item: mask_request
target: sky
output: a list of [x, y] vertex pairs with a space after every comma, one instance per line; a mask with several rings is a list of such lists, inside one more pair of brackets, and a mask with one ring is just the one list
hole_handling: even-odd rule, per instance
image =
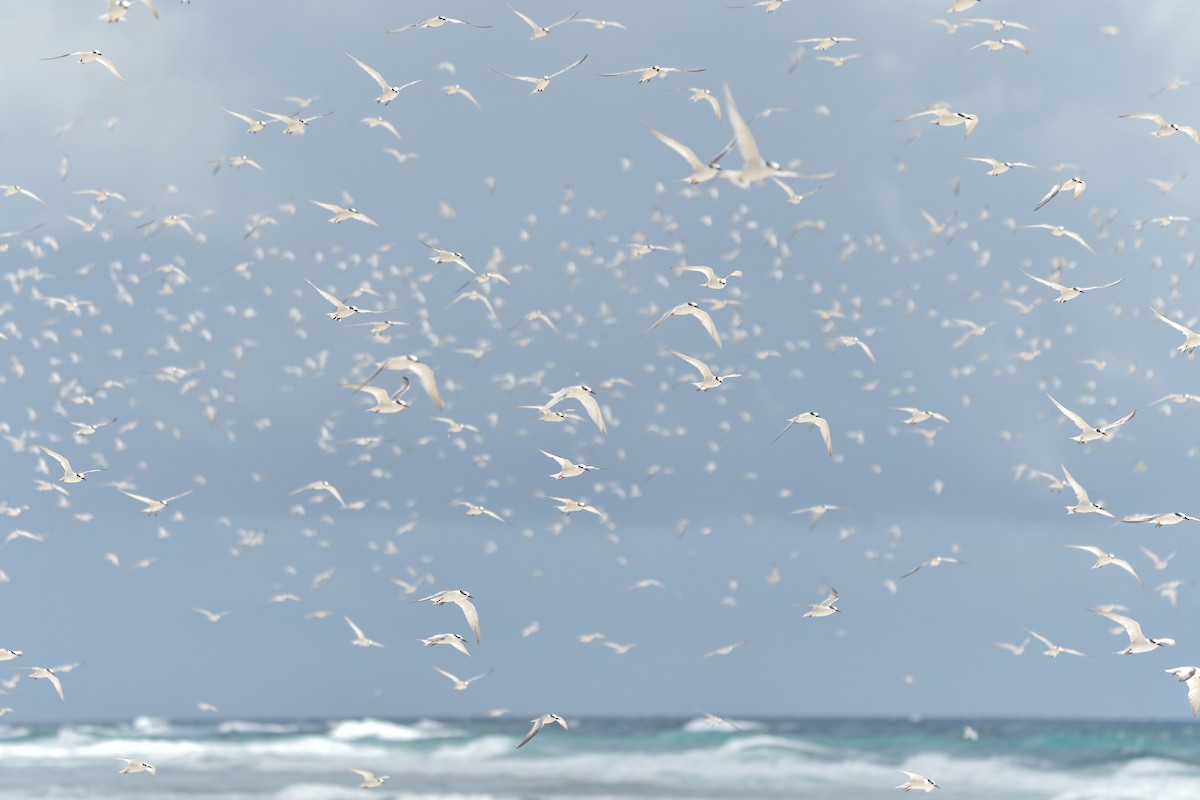
[[[518, 5], [544, 26], [570, 15], [619, 21], [623, 28], [564, 22], [541, 39], [503, 3], [290, 3], [159, 2], [159, 20], [137, 2], [119, 24], [101, 21], [105, 3], [41, 2], [11, 8], [1, 55], [0, 181], [35, 193], [0, 197], [0, 362], [0, 537], [0, 647], [23, 652], [0, 670], [84, 663], [60, 674], [67, 701], [25, 676], [0, 701], [18, 722], [197, 716], [201, 700], [229, 718], [441, 717], [539, 713], [689, 716], [697, 706], [724, 715], [1189, 718], [1169, 668], [1198, 660], [1191, 581], [1200, 554], [1187, 528], [1118, 523], [1120, 516], [1178, 511], [1198, 516], [1189, 480], [1200, 446], [1193, 403], [1156, 400], [1196, 391], [1194, 358], [1151, 308], [1195, 327], [1193, 249], [1185, 217], [1196, 203], [1196, 144], [1185, 133], [1159, 138], [1140, 112], [1191, 125], [1195, 86], [1158, 91], [1197, 72], [1192, 4], [995, 0], [949, 15], [941, 1], [792, 0], [773, 13], [708, 1]], [[766, 159], [780, 163], [797, 204], [770, 180], [743, 189], [723, 178], [691, 187], [686, 162], [647, 132], [649, 125], [710, 159], [734, 138], [727, 90]], [[445, 407], [439, 412], [415, 375], [400, 414], [375, 414], [361, 385], [384, 359], [411, 353], [433, 369]], [[1167, 652], [1115, 657], [1127, 641], [1087, 608], [1121, 603], [1150, 636], [1178, 639]], [[578, 383], [594, 389], [607, 434], [571, 399], [554, 406], [577, 419], [542, 423], [533, 407]], [[1048, 395], [1098, 425], [1138, 412], [1111, 440], [1083, 445]], [[1064, 467], [1116, 518], [1064, 512], [1074, 495], [1047, 489]], [[457, 608], [410, 602], [446, 588], [471, 591], [481, 619], [478, 645]], [[294, 113], [310, 97], [304, 135], [283, 136], [278, 121], [254, 135], [232, 114]], [[995, 642], [1021, 643], [1029, 628], [1090, 657], [1044, 658], [1035, 640], [1017, 661]], [[730, 380], [712, 391], [693, 391], [694, 370], [666, 348], [699, 358]], [[687, 317], [658, 318], [689, 300], [709, 309], [723, 346]], [[1086, 287], [1122, 281], [1064, 303], [1026, 274]], [[979, 117], [974, 131], [930, 124], [935, 103]], [[655, 65], [701, 70], [648, 81], [599, 75]], [[1146, 585], [1125, 572], [1064, 545], [1095, 545], [1128, 561]], [[388, 105], [352, 55], [406, 88]], [[543, 451], [602, 468], [563, 481]], [[338, 223], [312, 201], [354, 207], [378, 224]], [[485, 25], [386, 32], [440, 14]], [[312, 284], [369, 312], [338, 321]], [[418, 640], [445, 631], [467, 636], [471, 657]], [[784, 426], [807, 410], [829, 420], [832, 458], [812, 425]], [[743, 273], [715, 291], [682, 264]], [[64, 454], [87, 481], [60, 485], [58, 465], [34, 445]], [[548, 75], [586, 56], [540, 94], [508, 75]], [[1033, 209], [1051, 187], [1075, 177], [1087, 188]], [[158, 500], [188, 492], [155, 517], [121, 490]], [[51, 56], [97, 49], [128, 82], [98, 64]], [[603, 513], [560, 514], [553, 496], [586, 501]], [[454, 263], [433, 263], [431, 245], [458, 253], [486, 282]], [[354, 648], [344, 614], [385, 647]], [[835, 586], [840, 614], [803, 617]], [[496, 671], [459, 693], [433, 666], [465, 677]], [[990, 177], [978, 157], [1033, 164]], [[372, 383], [395, 392], [406, 373], [385, 370]], [[976, 12], [1025, 24], [996, 33]], [[1177, 610], [1154, 587], [1181, 580]], [[722, 110], [690, 100], [690, 87], [710, 90]], [[823, 52], [796, 39], [851, 37]], [[944, 415], [909, 426], [903, 406]], [[451, 500], [481, 505], [501, 517], [469, 516]], [[1013, 38], [1030, 51], [968, 47]], [[301, 488], [319, 480], [334, 485], [344, 500]], [[82, 437], [67, 423], [116, 421]], [[1092, 248], [1037, 228], [1064, 225]], [[799, 508], [838, 505], [813, 525]], [[737, 148], [719, 162], [727, 174], [744, 166]], [[1173, 559], [1158, 571], [1140, 547]], [[481, 106], [440, 90], [463, 86]], [[191, 609], [231, 612], [214, 624]], [[362, 121], [386, 119], [401, 138]], [[94, 203], [87, 189], [124, 195]], [[940, 555], [954, 562], [906, 572]], [[379, 335], [365, 323], [398, 322]], [[189, 226], [154, 224], [182, 214]]]

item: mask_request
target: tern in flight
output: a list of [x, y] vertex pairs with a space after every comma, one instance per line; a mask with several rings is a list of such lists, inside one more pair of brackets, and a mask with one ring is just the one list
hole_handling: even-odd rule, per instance
[[360, 788], [368, 789], [381, 787], [390, 777], [386, 775], [377, 776], [369, 770], [353, 768], [346, 768], [346, 770], [355, 774], [362, 778], [363, 782], [360, 784]]
[[167, 507], [170, 502], [181, 498], [191, 494], [194, 490], [188, 490], [182, 493], [160, 500], [142, 496], [126, 491], [123, 489], [118, 489], [122, 494], [146, 504], [142, 511], [151, 516], [155, 516]]
[[492, 673], [495, 669], [490, 669], [486, 672], [468, 679], [461, 679], [455, 675], [441, 668], [434, 665], [435, 670], [447, 678], [454, 682], [454, 689], [457, 691], [463, 691], [467, 689], [471, 683], [486, 677]]
[[652, 135], [679, 155], [692, 167], [692, 174], [682, 179], [693, 185], [706, 182], [718, 176], [721, 168], [714, 160], [706, 163], [698, 158], [693, 150], [682, 143], [649, 126], [645, 126]]
[[1087, 545], [1063, 545], [1067, 548], [1078, 549], [1093, 555], [1096, 559], [1091, 569], [1098, 569], [1110, 564], [1118, 567], [1129, 573], [1138, 581], [1141, 586], [1145, 584], [1128, 561], [1118, 558], [1112, 553], [1106, 553], [1099, 547]]
[[1064, 466], [1060, 464], [1066, 484], [1072, 489], [1076, 497], [1076, 504], [1072, 506], [1066, 506], [1067, 513], [1097, 513], [1110, 518], [1114, 516], [1099, 505], [1091, 501], [1085, 489], [1078, 483]]
[[1061, 192], [1073, 192], [1073, 200], [1078, 200], [1086, 189], [1087, 183], [1081, 178], [1077, 177], [1073, 177], [1063, 182], [1054, 185], [1038, 203], [1034, 209], [1036, 211], [1043, 207]]
[[548, 36], [553, 28], [571, 21], [581, 13], [577, 10], [567, 17], [548, 26], [542, 26], [525, 14], [517, 10], [511, 4], [507, 7], [532, 29], [532, 33], [531, 40], [537, 40]]
[[1185, 683], [1187, 687], [1187, 697], [1190, 708], [1194, 717], [1200, 712], [1200, 669], [1195, 666], [1182, 666], [1184, 667], [1169, 668], [1164, 671], [1177, 677], [1179, 682]]
[[1085, 653], [1069, 648], [1058, 646], [1045, 637], [1030, 629], [1025, 629], [1029, 634], [1043, 643], [1047, 648], [1042, 654], [1052, 659], [1062, 654], [1069, 654], [1083, 657], [1087, 657]]
[[460, 19], [440, 15], [435, 17], [429, 18], [387, 31], [389, 33], [405, 32], [414, 29], [429, 29], [438, 28], [448, 24], [466, 25], [472, 27], [482, 29], [491, 28], [491, 25], [483, 24], [478, 24]]
[[1171, 319], [1154, 308], [1150, 308], [1158, 319], [1175, 329], [1186, 337], [1184, 342], [1176, 348], [1178, 351], [1188, 353], [1200, 346], [1200, 334], [1185, 326]]
[[900, 769], [909, 779], [905, 782], [893, 788], [903, 789], [906, 792], [913, 790], [922, 791], [927, 793], [931, 792], [935, 789], [940, 788], [934, 781], [921, 774]]
[[429, 602], [435, 605], [453, 604], [458, 606], [462, 612], [469, 626], [476, 637], [477, 644], [480, 640], [480, 630], [479, 619], [477, 610], [472, 602], [473, 598], [471, 594], [464, 590], [455, 589], [440, 591], [423, 598], [412, 601], [412, 603]]
[[1084, 287], [1071, 287], [1027, 273], [1022, 270], [1023, 274], [1039, 283], [1060, 293], [1054, 302], [1065, 303], [1087, 292], [1111, 287], [1121, 283], [1123, 278], [1103, 285]]
[[555, 723], [561, 725], [564, 730], [568, 730], [568, 724], [563, 718], [553, 713], [549, 713], [532, 720], [532, 728], [517, 746], [517, 749], [521, 748], [539, 733], [545, 725]]
[[346, 53], [360, 68], [376, 81], [382, 90], [382, 94], [376, 99], [377, 103], [386, 105], [398, 96], [401, 91], [420, 82], [423, 79], [418, 79], [399, 86], [393, 86], [388, 83], [379, 72], [352, 55]]
[[102, 55], [98, 50], [91, 50], [89, 51], [80, 51], [63, 54], [58, 56], [43, 58], [39, 60], [52, 60], [74, 56], [79, 56], [79, 63], [84, 64], [94, 62], [102, 65], [116, 77], [124, 83], [128, 83], [111, 60]]
[[772, 444], [777, 441], [795, 425], [800, 424], [811, 424], [818, 428], [827, 449], [828, 456], [832, 456], [831, 436], [828, 421], [817, 412], [811, 411], [802, 413], [787, 420], [787, 425], [779, 435], [773, 440]]
[[360, 647], [384, 647], [381, 643], [377, 642], [366, 637], [362, 630], [347, 615], [342, 616], [355, 635], [355, 639], [351, 640], [351, 644]]
[[707, 364], [699, 359], [668, 348], [664, 348], [666, 352], [683, 360], [700, 372], [701, 380], [692, 383], [698, 391], [706, 391], [721, 386], [725, 380], [742, 376], [738, 372], [719, 376], [715, 374]]
[[89, 469], [81, 472], [75, 471], [67, 458], [56, 452], [42, 445], [36, 443], [33, 445], [39, 449], [59, 463], [63, 470], [63, 476], [59, 478], [59, 482], [66, 483], [77, 483], [85, 480], [85, 475], [93, 472], [104, 471], [100, 468]]
[[532, 84], [534, 87], [531, 93], [543, 93], [549, 85], [553, 78], [557, 77], [581, 65], [588, 56], [585, 54], [576, 61], [554, 73], [540, 77], [510, 75], [493, 68], [492, 71], [502, 76]]
[[1151, 652], [1162, 646], [1174, 646], [1176, 642], [1173, 638], [1148, 638], [1143, 634], [1140, 624], [1133, 618], [1095, 608], [1087, 610], [1104, 617], [1122, 626], [1130, 641], [1129, 647], [1115, 653], [1120, 655], [1137, 654]]
[[1111, 438], [1111, 433], [1128, 421], [1136, 414], [1136, 410], [1114, 422], [1102, 427], [1093, 426], [1077, 414], [1061, 404], [1047, 393], [1047, 396], [1061, 412], [1065, 416], [1081, 430], [1080, 435], [1072, 438], [1076, 442], [1083, 444], [1098, 440], [1105, 440]]

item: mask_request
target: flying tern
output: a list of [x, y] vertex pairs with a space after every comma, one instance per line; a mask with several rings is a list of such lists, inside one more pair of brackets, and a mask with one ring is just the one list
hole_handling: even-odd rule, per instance
[[1013, 39], [1000, 38], [995, 40], [985, 40], [969, 48], [964, 52], [968, 52], [985, 46], [989, 52], [994, 52], [1009, 47], [1019, 50], [1026, 54], [1030, 53], [1028, 47], [1019, 40]]
[[701, 380], [692, 383], [698, 391], [706, 391], [721, 386], [725, 380], [742, 376], [738, 372], [719, 376], [715, 374], [707, 364], [699, 359], [668, 348], [663, 348], [666, 352], [681, 359], [700, 372]]
[[1096, 559], [1091, 569], [1098, 569], [1110, 564], [1118, 567], [1129, 573], [1138, 581], [1141, 586], [1145, 584], [1128, 561], [1118, 558], [1112, 553], [1106, 553], [1099, 547], [1087, 545], [1065, 545], [1066, 548], [1078, 549], [1093, 555]]
[[194, 490], [188, 490], [182, 493], [163, 499], [155, 499], [138, 495], [124, 490], [125, 489], [118, 489], [121, 493], [146, 505], [141, 511], [151, 516], [155, 516], [167, 507], [170, 502], [181, 498], [191, 494]]
[[372, 772], [368, 770], [355, 768], [346, 768], [346, 770], [359, 776], [363, 782], [358, 786], [365, 789], [377, 788], [381, 786], [391, 777], [386, 775], [377, 776]]
[[892, 410], [896, 410], [901, 411], [909, 415], [908, 419], [904, 420], [904, 424], [915, 425], [933, 419], [949, 425], [949, 419], [939, 412], [924, 410], [913, 407], [892, 407]]
[[1158, 514], [1138, 514], [1122, 517], [1120, 521], [1126, 523], [1151, 523], [1155, 528], [1159, 527], [1173, 525], [1188, 521], [1200, 521], [1200, 518], [1192, 517], [1181, 512], [1169, 512]]
[[430, 602], [435, 605], [453, 604], [458, 606], [462, 612], [469, 626], [476, 637], [477, 644], [480, 640], [480, 630], [479, 619], [477, 610], [472, 602], [473, 598], [471, 594], [464, 590], [457, 589], [440, 591], [423, 598], [411, 602], [415, 603], [422, 602]]
[[902, 579], [908, 577], [925, 567], [934, 568], [946, 563], [955, 564], [961, 563], [955, 558], [951, 557], [935, 556], [935, 557], [918, 565], [901, 576]]
[[423, 389], [433, 402], [439, 411], [445, 410], [433, 369], [422, 361], [416, 356], [411, 354], [389, 358], [379, 364], [375, 372], [363, 382], [363, 386], [370, 384], [372, 380], [385, 370], [408, 371], [417, 376]]
[[331, 115], [334, 112], [329, 112], [305, 118], [294, 117], [261, 110], [255, 109], [257, 113], [263, 114], [283, 123], [285, 127], [283, 131], [284, 135], [289, 135], [306, 132], [305, 131], [311, 121]]
[[577, 10], [565, 18], [547, 26], [542, 26], [525, 14], [517, 10], [511, 4], [507, 7], [532, 29], [532, 33], [531, 40], [537, 40], [548, 36], [553, 28], [571, 21], [577, 17], [580, 12]]
[[321, 202], [314, 200], [309, 200], [314, 204], [331, 212], [335, 215], [327, 221], [335, 224], [350, 220], [360, 221], [369, 225], [379, 227], [375, 221], [353, 208], [345, 208], [335, 204]]
[[1073, 192], [1073, 199], [1076, 200], [1083, 194], [1086, 189], [1087, 183], [1081, 178], [1077, 177], [1073, 177], [1055, 185], [1042, 197], [1033, 210], [1036, 211], [1043, 207], [1061, 192]]
[[797, 177], [797, 173], [789, 170], [783, 170], [779, 164], [767, 160], [762, 156], [755, 138], [752, 133], [749, 125], [739, 112], [728, 86], [724, 85], [725, 106], [734, 134], [734, 141], [743, 160], [742, 169], [725, 171], [721, 174], [742, 189], [772, 177]]
[[1151, 121], [1160, 126], [1149, 134], [1158, 137], [1167, 137], [1179, 133], [1183, 133], [1193, 140], [1196, 144], [1200, 145], [1200, 135], [1194, 127], [1167, 122], [1161, 115], [1154, 113], [1121, 114], [1119, 118], [1140, 119]]
[[647, 67], [609, 73], [598, 73], [603, 77], [621, 77], [635, 74], [639, 75], [638, 83], [643, 84], [656, 78], [666, 79], [669, 74], [674, 72], [691, 73], [704, 72], [705, 68], [685, 68], [663, 67], [654, 65]]
[[995, 642], [995, 646], [1008, 651], [1014, 656], [1022, 656], [1026, 647], [1030, 641], [1030, 637], [1026, 637], [1021, 644], [1017, 645], [1006, 642]]
[[584, 383], [570, 387], [566, 387], [555, 392], [551, 395], [550, 399], [542, 408], [548, 410], [566, 400], [573, 399], [578, 402], [601, 433], [607, 435], [607, 429], [602, 410], [595, 396], [595, 391]]
[[648, 334], [669, 318], [677, 316], [691, 316], [697, 319], [706, 332], [719, 347], [723, 346], [715, 324], [710, 315], [694, 302], [690, 301], [678, 305], [667, 311], [650, 327], [642, 335]]
[[454, 689], [457, 691], [463, 691], [467, 689], [471, 683], [486, 677], [493, 673], [495, 669], [490, 669], [486, 672], [476, 676], [464, 680], [449, 672], [441, 668], [434, 665], [434, 669], [439, 673], [454, 682]]
[[1027, 273], [1022, 270], [1023, 274], [1039, 283], [1060, 293], [1054, 302], [1065, 303], [1087, 292], [1111, 287], [1119, 284], [1124, 280], [1122, 278], [1103, 285], [1083, 287], [1068, 286]]
[[30, 670], [30, 679], [47, 679], [53, 686], [62, 702], [66, 702], [61, 682], [54, 670], [42, 667], [23, 667], [18, 669]]
[[1071, 488], [1076, 497], [1076, 505], [1066, 507], [1067, 514], [1080, 513], [1097, 513], [1110, 518], [1114, 516], [1099, 505], [1091, 501], [1085, 489], [1074, 479], [1065, 466], [1060, 464], [1066, 484]]
[[448, 24], [466, 25], [472, 27], [482, 29], [491, 28], [491, 25], [475, 23], [460, 19], [440, 15], [386, 31], [389, 33], [405, 32], [413, 29], [429, 29], [438, 28]]
[[908, 121], [923, 116], [932, 116], [931, 124], [942, 126], [951, 126], [964, 125], [964, 139], [969, 138], [979, 122], [979, 116], [972, 114], [952, 111], [944, 106], [939, 105], [901, 118], [898, 122]]
[[1066, 654], [1086, 657], [1085, 653], [1069, 648], [1058, 646], [1045, 637], [1030, 629], [1025, 629], [1029, 634], [1043, 643], [1047, 648], [1042, 654], [1053, 659], [1062, 654]]
[[568, 725], [565, 719], [554, 713], [547, 713], [533, 720], [531, 729], [517, 746], [518, 750], [527, 743], [539, 733], [545, 725], [556, 723], [562, 726], [563, 730], [568, 730]]
[[357, 625], [347, 616], [343, 615], [344, 620], [351, 629], [355, 636], [354, 640], [351, 640], [351, 644], [360, 647], [384, 647], [380, 643], [366, 637], [361, 628]]
[[401, 91], [420, 82], [423, 79], [418, 79], [399, 86], [393, 86], [388, 83], [379, 72], [347, 52], [346, 55], [350, 58], [380, 86], [382, 93], [375, 101], [380, 104], [386, 105], [398, 96]]
[[583, 63], [588, 56], [585, 54], [576, 61], [554, 73], [540, 77], [511, 75], [500, 71], [493, 68], [492, 71], [502, 76], [532, 84], [534, 88], [531, 93], [543, 93], [549, 85], [552, 79], [574, 69]]
[[1121, 626], [1129, 638], [1130, 644], [1124, 649], [1115, 653], [1120, 655], [1137, 654], [1151, 652], [1162, 646], [1174, 646], [1176, 642], [1173, 638], [1148, 638], [1143, 634], [1140, 624], [1135, 620], [1129, 617], [1095, 608], [1088, 610], [1114, 622]]
[[832, 457], [831, 436], [828, 421], [817, 412], [811, 410], [788, 419], [786, 427], [775, 438], [772, 443], [777, 441], [795, 425], [800, 424], [810, 424], [819, 429], [822, 439], [825, 444], [828, 455]]
[[893, 788], [903, 789], [906, 792], [913, 790], [922, 791], [929, 793], [935, 789], [940, 788], [934, 781], [921, 774], [900, 769], [909, 779], [905, 782]]
[[1194, 717], [1200, 712], [1200, 668], [1193, 666], [1183, 666], [1174, 668], [1169, 668], [1164, 671], [1177, 677], [1178, 681], [1186, 684], [1188, 703]]
[[1200, 334], [1185, 326], [1171, 319], [1160, 312], [1151, 306], [1152, 311], [1158, 319], [1175, 329], [1186, 337], [1184, 342], [1175, 349], [1181, 352], [1190, 352], [1200, 346]]
[[467, 649], [466, 644], [466, 640], [458, 634], [454, 633], [441, 633], [420, 640], [424, 646], [448, 645], [461, 652], [469, 656], [470, 654]]
[[726, 288], [729, 279], [743, 276], [742, 270], [735, 270], [723, 276], [717, 276], [715, 272], [711, 267], [699, 265], [683, 265], [670, 268], [680, 274], [687, 272], [694, 272], [701, 275], [706, 279], [700, 286], [707, 288], [720, 290]]
[[539, 452], [558, 463], [560, 470], [549, 476], [556, 479], [561, 479], [579, 476], [591, 471], [604, 469], [603, 468], [580, 463], [577, 464], [570, 459], [555, 455], [539, 448]]
[[116, 757], [116, 760], [124, 762], [126, 766], [117, 774], [125, 774], [141, 772], [146, 772], [155, 777], [157, 771], [154, 765], [139, 760], [122, 757]]
[[59, 463], [63, 470], [63, 476], [57, 480], [63, 483], [77, 483], [86, 479], [85, 476], [93, 472], [103, 471], [102, 468], [98, 468], [90, 469], [79, 472], [74, 469], [66, 457], [40, 444], [34, 443], [35, 448], [36, 447]]
[[995, 159], [983, 157], [966, 157], [967, 160], [988, 164], [991, 168], [986, 174], [990, 176], [997, 176], [1017, 167], [1030, 168], [1036, 168], [1032, 165], [1024, 162], [1017, 162], [999, 161]]
[[1102, 427], [1093, 426], [1076, 413], [1066, 408], [1047, 393], [1047, 396], [1061, 412], [1065, 416], [1081, 430], [1080, 436], [1072, 437], [1075, 442], [1083, 444], [1093, 441], [1106, 439], [1110, 438], [1112, 432], [1134, 417], [1136, 410], [1114, 422]]
[[[1081, 235], [1060, 225], [1056, 226], [1045, 223], [1022, 225], [1021, 228], [1032, 229], [1044, 229], [1050, 231], [1051, 235], [1055, 237], [1065, 237], [1075, 241], [1087, 250], [1094, 255], [1095, 253], [1094, 249], [1085, 241]], [[1120, 282], [1120, 279], [1114, 283], [1099, 287], [1089, 287], [1092, 288], [1105, 288]], [[1046, 283], [1040, 279], [1035, 278], [1035, 280]], [[1077, 290], [1081, 292], [1087, 290]]]
[[42, 60], [52, 60], [74, 56], [79, 56], [79, 63], [84, 64], [93, 62], [101, 64], [104, 67], [116, 77], [124, 83], [128, 83], [111, 60], [102, 55], [98, 50], [91, 50], [89, 51], [80, 51], [68, 53], [57, 56], [39, 59]]
[[810, 610], [803, 615], [806, 618], [816, 618], [830, 616], [841, 611], [833, 605], [839, 598], [839, 593], [831, 586], [828, 596], [818, 604], [810, 604]]

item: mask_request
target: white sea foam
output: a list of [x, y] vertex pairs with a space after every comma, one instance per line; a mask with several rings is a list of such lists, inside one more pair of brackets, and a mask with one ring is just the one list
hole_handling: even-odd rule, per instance
[[274, 723], [232, 720], [218, 723], [217, 731], [222, 734], [232, 734], [251, 735], [266, 734], [283, 735], [300, 732], [305, 727], [297, 723]]
[[737, 728], [732, 728], [729, 724], [713, 723], [705, 718], [698, 718], [686, 721], [679, 729], [689, 733], [717, 733], [732, 734], [740, 732], [747, 732], [763, 730], [765, 726], [759, 722], [751, 720], [726, 720]]
[[384, 741], [400, 742], [443, 737], [454, 735], [449, 728], [438, 723], [424, 720], [413, 725], [406, 725], [375, 719], [368, 718], [361, 720], [349, 720], [335, 723], [328, 734], [333, 738], [340, 740], [376, 739]]
[[511, 737], [497, 736], [486, 736], [457, 743], [440, 745], [428, 756], [433, 759], [458, 760], [469, 761], [492, 758], [511, 753], [515, 748], [518, 740]]

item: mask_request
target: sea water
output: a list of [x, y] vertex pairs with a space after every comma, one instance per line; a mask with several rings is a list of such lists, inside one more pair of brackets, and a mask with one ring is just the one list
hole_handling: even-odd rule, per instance
[[[806, 719], [732, 719], [730, 724], [711, 724], [705, 720], [567, 718], [571, 730], [548, 726], [520, 751], [515, 748], [530, 726], [527, 719], [512, 717], [495, 720], [430, 721], [347, 720], [278, 722], [222, 721], [173, 722], [145, 717], [121, 724], [0, 725], [0, 800], [98, 800], [135, 797], [242, 800], [333, 800], [362, 797], [420, 800], [609, 800], [643, 798], [838, 800], [900, 796], [895, 787], [906, 779], [900, 768], [927, 775], [941, 787], [935, 796], [981, 800], [1197, 800], [1200, 796], [1200, 737], [1190, 722]], [[365, 796], [349, 768], [368, 769], [391, 779]], [[120, 756], [152, 763], [159, 774], [120, 774]], [[976, 741], [962, 736], [968, 723], [979, 734]]]

